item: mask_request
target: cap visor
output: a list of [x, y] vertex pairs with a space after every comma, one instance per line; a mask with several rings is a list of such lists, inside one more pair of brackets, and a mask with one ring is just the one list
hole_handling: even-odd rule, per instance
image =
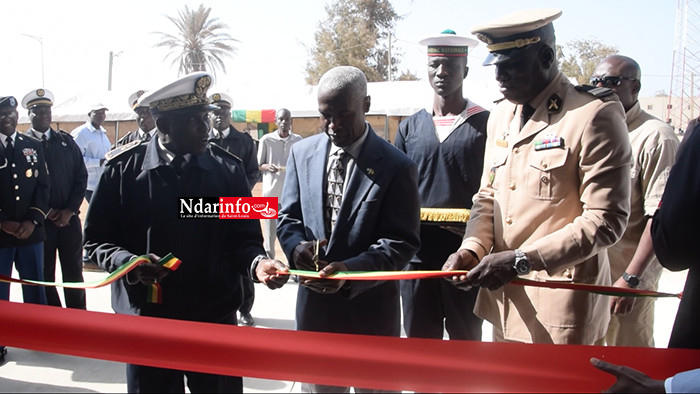
[[485, 59], [483, 63], [483, 66], [495, 65], [507, 61], [516, 59], [522, 56], [528, 47], [520, 49], [513, 49], [503, 52], [490, 52]]

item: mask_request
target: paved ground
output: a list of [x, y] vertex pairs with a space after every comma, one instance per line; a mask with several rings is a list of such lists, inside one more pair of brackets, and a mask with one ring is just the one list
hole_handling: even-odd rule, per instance
[[[113, 362], [47, 353], [14, 348], [8, 348], [7, 362], [0, 367], [0, 392], [126, 392], [126, 386], [124, 364]], [[281, 289], [272, 291], [260, 285], [256, 285], [256, 299], [252, 313], [259, 328], [294, 329], [294, 314], [297, 285], [291, 281]], [[666, 347], [678, 305], [678, 299], [659, 299], [656, 304], [655, 338], [657, 347]], [[300, 392], [300, 384], [292, 382], [244, 378], [244, 392]], [[109, 287], [87, 290], [87, 302], [89, 311], [111, 312]], [[663, 272], [659, 291], [676, 292], [682, 291], [686, 273]], [[21, 288], [13, 284], [11, 288], [11, 301], [21, 302]], [[92, 281], [104, 277], [107, 273], [95, 272], [85, 272], [85, 281]], [[484, 323], [484, 340], [491, 341], [490, 324]], [[278, 250], [278, 257], [283, 255]], [[12, 276], [18, 277], [15, 271]]]

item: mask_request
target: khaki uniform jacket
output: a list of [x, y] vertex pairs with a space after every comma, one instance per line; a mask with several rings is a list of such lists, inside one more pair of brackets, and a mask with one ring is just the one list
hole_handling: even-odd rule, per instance
[[[579, 91], [560, 73], [530, 104], [537, 110], [520, 131], [521, 106], [503, 100], [490, 115], [481, 190], [474, 198], [474, 203], [461, 248], [474, 251], [480, 259], [490, 252], [497, 252], [521, 248], [536, 268], [525, 277], [529, 279], [610, 285], [609, 263], [605, 249], [617, 242], [624, 232], [630, 209], [630, 183], [631, 151], [623, 107], [613, 94], [600, 99], [589, 93]], [[507, 285], [496, 291], [481, 289], [475, 308], [476, 313], [501, 329], [505, 340], [540, 343], [589, 344], [604, 336], [609, 320], [608, 297], [596, 295], [587, 292]], [[563, 146], [540, 149], [534, 147], [558, 136]]]
[[[620, 278], [633, 258], [637, 250], [639, 243], [648, 221], [654, 214], [659, 206], [671, 168], [675, 162], [679, 143], [678, 139], [675, 135], [673, 127], [641, 109], [638, 101], [626, 112], [626, 119], [633, 156], [633, 164], [631, 172], [631, 199], [630, 216], [627, 228], [621, 240], [608, 250], [611, 267], [611, 278], [613, 282]], [[648, 265], [640, 277], [640, 289], [656, 290], [663, 268], [654, 255]], [[635, 303], [635, 315], [639, 312]]]

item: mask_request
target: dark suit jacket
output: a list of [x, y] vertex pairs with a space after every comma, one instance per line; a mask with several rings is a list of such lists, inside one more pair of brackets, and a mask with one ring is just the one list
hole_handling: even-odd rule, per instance
[[687, 279], [669, 342], [670, 348], [689, 348], [700, 349], [700, 320], [697, 316], [700, 312], [700, 250], [697, 246], [698, 240], [698, 224], [700, 220], [700, 161], [700, 131], [695, 130], [689, 138], [670, 173], [662, 199], [661, 206], [654, 215], [651, 228], [654, 251], [661, 265], [672, 271], [680, 271], [688, 269]]
[[[331, 262], [341, 260], [351, 271], [400, 270], [409, 260], [419, 247], [419, 202], [416, 165], [400, 151], [374, 133], [371, 127], [347, 184], [335, 229], [322, 253], [321, 259]], [[297, 329], [313, 331], [398, 336], [400, 332], [399, 290], [397, 281], [348, 281], [338, 294], [320, 294], [303, 287], [299, 288], [297, 302]], [[324, 207], [326, 164], [331, 141], [325, 133], [303, 139], [293, 146], [287, 164], [277, 232], [282, 247], [290, 262], [293, 249], [301, 242], [325, 238]]]
[[251, 191], [254, 186], [261, 178], [257, 156], [257, 150], [255, 142], [249, 134], [240, 132], [231, 125], [229, 133], [225, 138], [210, 138], [210, 142], [213, 142], [240, 159], [244, 166], [247, 180]]
[[40, 141], [18, 132], [14, 143], [13, 158], [8, 158], [4, 147], [0, 148], [0, 221], [11, 220], [20, 222], [26, 220], [35, 220], [38, 224], [33, 232], [27, 239], [21, 240], [0, 230], [0, 247], [18, 246], [34, 244], [45, 240], [45, 230], [43, 226], [45, 217], [48, 212], [49, 194], [50, 183], [42, 147]]

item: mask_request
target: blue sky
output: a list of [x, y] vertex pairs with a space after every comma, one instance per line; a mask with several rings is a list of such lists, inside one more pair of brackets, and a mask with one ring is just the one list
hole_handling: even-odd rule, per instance
[[[0, 95], [14, 95], [20, 98], [27, 92], [41, 85], [41, 43], [25, 34], [43, 38], [45, 86], [57, 95], [57, 102], [83, 91], [107, 88], [109, 51], [118, 53], [113, 65], [113, 89], [126, 92], [157, 87], [175, 78], [178, 71], [163, 60], [165, 50], [152, 48], [158, 37], [153, 31], [173, 31], [165, 15], [175, 15], [183, 6], [198, 7], [200, 1], [126, 0], [113, 1], [36, 0], [3, 2], [0, 26], [6, 56], [12, 60], [0, 62], [0, 73], [3, 79]], [[240, 40], [238, 55], [227, 62], [227, 75], [219, 75], [217, 88], [231, 93], [234, 99], [251, 94], [273, 95], [281, 89], [304, 89], [304, 68], [306, 64], [306, 47], [314, 44], [314, 32], [325, 16], [324, 0], [290, 1], [267, 1], [215, 0], [204, 2], [221, 21], [229, 25], [232, 36]], [[643, 73], [642, 96], [652, 95], [659, 90], [669, 90], [675, 32], [676, 2], [672, 0], [605, 0], [571, 1], [529, 0], [528, 8], [561, 8], [564, 14], [555, 23], [558, 43], [563, 44], [576, 39], [596, 39], [619, 48], [621, 53], [633, 57], [640, 63]], [[400, 70], [410, 69], [424, 79], [426, 59], [424, 49], [416, 43], [422, 38], [449, 28], [461, 34], [469, 34], [470, 26], [524, 7], [522, 1], [504, 0], [493, 2], [466, 0], [393, 0], [392, 4], [403, 19], [397, 23], [394, 49], [404, 53]], [[493, 79], [493, 68], [480, 66], [486, 49], [481, 44], [470, 53], [470, 78]]]

